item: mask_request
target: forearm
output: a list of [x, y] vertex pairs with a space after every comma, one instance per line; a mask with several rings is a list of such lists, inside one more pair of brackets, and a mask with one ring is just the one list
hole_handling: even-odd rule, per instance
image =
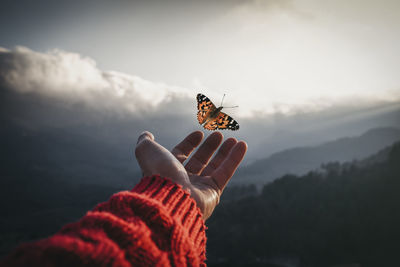
[[11, 254], [3, 263], [13, 266], [23, 265], [76, 266], [82, 265], [115, 266], [154, 266], [159, 265], [166, 266], [170, 265], [181, 266], [189, 265], [196, 266], [204, 264], [205, 256], [205, 228], [202, 216], [193, 199], [179, 186], [167, 179], [156, 176], [144, 178], [132, 191], [121, 192], [112, 196], [110, 200], [97, 206], [78, 222], [67, 225], [52, 237], [22, 246]]

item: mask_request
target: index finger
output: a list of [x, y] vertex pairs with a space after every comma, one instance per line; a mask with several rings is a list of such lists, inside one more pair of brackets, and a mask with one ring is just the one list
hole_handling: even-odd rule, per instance
[[171, 153], [182, 163], [187, 159], [192, 152], [201, 142], [203, 138], [204, 134], [200, 131], [195, 131], [188, 135], [185, 139], [172, 149]]
[[226, 185], [235, 172], [237, 168], [243, 159], [247, 150], [247, 145], [244, 141], [240, 141], [232, 148], [228, 156], [211, 175], [214, 181], [222, 192]]

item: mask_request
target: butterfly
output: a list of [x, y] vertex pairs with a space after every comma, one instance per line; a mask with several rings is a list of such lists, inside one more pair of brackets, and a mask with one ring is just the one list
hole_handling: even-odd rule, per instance
[[221, 106], [217, 108], [210, 100], [209, 98], [204, 95], [199, 93], [197, 96], [197, 106], [198, 110], [197, 115], [198, 122], [207, 130], [214, 130], [218, 129], [222, 130], [225, 129], [229, 129], [234, 131], [239, 129], [239, 124], [233, 118], [226, 114], [220, 111], [223, 109], [221, 102]]

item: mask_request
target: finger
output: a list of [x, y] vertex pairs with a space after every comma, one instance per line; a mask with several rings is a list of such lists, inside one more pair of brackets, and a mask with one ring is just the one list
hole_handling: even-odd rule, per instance
[[185, 167], [188, 172], [195, 174], [199, 174], [204, 168], [207, 164], [213, 154], [221, 143], [223, 138], [223, 135], [219, 132], [215, 132], [211, 134], [208, 137], [194, 154], [189, 160]]
[[203, 138], [204, 134], [200, 131], [195, 131], [190, 134], [180, 143], [172, 149], [171, 153], [182, 163], [187, 159], [192, 152], [201, 142]]
[[143, 132], [142, 132], [138, 138], [137, 145], [141, 142], [146, 139], [146, 138], [150, 140], [154, 140], [154, 136], [151, 132], [145, 131]]
[[209, 163], [202, 172], [200, 176], [209, 176], [216, 170], [229, 154], [229, 153], [234, 146], [238, 141], [234, 138], [228, 138], [222, 145], [215, 156]]
[[218, 187], [221, 191], [223, 190], [230, 179], [233, 175], [240, 163], [242, 161], [247, 150], [247, 145], [244, 141], [240, 141], [232, 148], [228, 156], [221, 164], [211, 175], [211, 176]]

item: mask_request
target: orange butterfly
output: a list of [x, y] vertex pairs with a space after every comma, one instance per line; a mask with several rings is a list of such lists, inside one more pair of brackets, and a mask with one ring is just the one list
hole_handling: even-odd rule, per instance
[[239, 125], [233, 118], [226, 114], [220, 111], [223, 109], [221, 102], [221, 106], [217, 108], [210, 100], [209, 98], [202, 94], [197, 94], [197, 103], [198, 101], [197, 107], [198, 109], [197, 118], [199, 122], [205, 129], [210, 130], [214, 130], [218, 129], [222, 130], [225, 129], [229, 129], [234, 131], [239, 129]]

